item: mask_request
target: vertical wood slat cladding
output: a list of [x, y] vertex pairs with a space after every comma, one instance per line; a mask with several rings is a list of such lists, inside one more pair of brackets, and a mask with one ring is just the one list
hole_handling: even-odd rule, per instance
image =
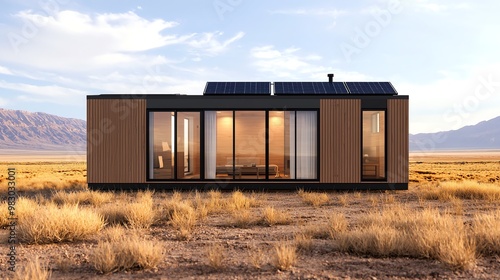
[[87, 169], [88, 183], [146, 183], [146, 101], [142, 99], [89, 99], [87, 102]]
[[387, 154], [388, 157], [387, 162], [388, 166], [387, 167], [388, 174], [387, 175], [388, 183], [408, 183], [409, 169], [408, 162], [409, 158], [409, 99], [389, 99], [387, 105], [388, 121], [387, 130], [387, 145], [388, 149]]
[[320, 101], [320, 183], [359, 183], [361, 179], [361, 151], [361, 101], [353, 99], [324, 99]]

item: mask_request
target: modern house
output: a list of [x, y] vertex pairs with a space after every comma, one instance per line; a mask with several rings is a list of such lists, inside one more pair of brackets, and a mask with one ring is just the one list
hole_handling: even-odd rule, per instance
[[141, 188], [164, 189], [234, 189], [294, 189], [298, 188], [332, 190], [339, 189], [408, 189], [408, 96], [399, 95], [390, 82], [334, 82], [330, 73], [328, 82], [207, 82], [203, 95], [87, 95], [87, 172], [89, 188], [98, 189], [137, 189]]

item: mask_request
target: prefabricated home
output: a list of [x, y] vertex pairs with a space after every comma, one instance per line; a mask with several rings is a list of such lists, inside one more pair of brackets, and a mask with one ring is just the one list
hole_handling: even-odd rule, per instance
[[270, 189], [320, 189], [325, 190], [408, 189], [408, 95], [399, 95], [390, 82], [336, 82], [329, 74], [329, 82], [207, 82], [203, 95], [164, 94], [126, 95], [87, 95], [87, 173], [89, 187], [95, 189]]

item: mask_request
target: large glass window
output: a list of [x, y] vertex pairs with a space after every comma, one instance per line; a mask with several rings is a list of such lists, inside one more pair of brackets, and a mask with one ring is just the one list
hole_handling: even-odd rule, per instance
[[205, 111], [205, 179], [224, 179], [233, 178], [233, 111]]
[[[260, 180], [268, 178], [273, 180], [278, 179], [317, 179], [317, 111], [269, 111], [268, 128], [266, 132], [266, 111], [205, 111], [205, 179], [223, 179]], [[269, 152], [266, 156], [266, 134]]]
[[363, 132], [362, 169], [362, 180], [382, 180], [386, 178], [385, 169], [385, 111], [363, 111]]
[[[290, 176], [291, 164], [291, 155], [295, 147], [296, 146], [290, 144], [294, 142], [295, 135], [290, 133], [292, 128], [290, 124], [290, 115], [295, 113], [294, 112], [284, 111], [270, 111], [269, 114], [269, 179], [288, 179], [293, 178]], [[293, 139], [289, 136], [293, 135]]]
[[235, 159], [234, 163], [236, 179], [265, 179], [266, 175], [266, 167], [265, 152], [266, 136], [265, 111], [235, 111]]
[[174, 179], [173, 167], [174, 169], [173, 158], [175, 148], [174, 146], [175, 142], [173, 136], [174, 112], [149, 112], [149, 119], [149, 179]]
[[177, 112], [177, 160], [176, 158], [177, 165], [177, 179], [200, 179], [200, 114], [199, 112]]
[[317, 179], [317, 112], [313, 111], [296, 111], [296, 165], [296, 179]]

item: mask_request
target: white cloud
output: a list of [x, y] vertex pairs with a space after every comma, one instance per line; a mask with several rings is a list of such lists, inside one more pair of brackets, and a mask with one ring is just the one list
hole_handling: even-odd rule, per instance
[[222, 36], [224, 32], [213, 32], [211, 33], [204, 33], [197, 37], [188, 41], [188, 45], [193, 48], [195, 53], [199, 54], [203, 54], [211, 56], [219, 54], [227, 50], [230, 45], [244, 37], [245, 33], [243, 32], [239, 32], [232, 37], [223, 41], [221, 41], [217, 38]]
[[27, 93], [29, 95], [22, 95], [18, 97], [24, 100], [29, 100], [36, 101], [38, 100], [58, 104], [77, 104], [76, 100], [86, 95], [87, 92], [80, 90], [69, 88], [62, 87], [57, 85], [52, 85], [44, 86], [28, 84], [20, 83], [13, 83], [0, 80], [0, 88]]
[[109, 13], [105, 14], [89, 15], [74, 11], [60, 11], [52, 16], [37, 14], [31, 11], [22, 11], [15, 15], [20, 19], [20, 25], [3, 31], [8, 34], [9, 40], [4, 40], [0, 45], [0, 61], [6, 61], [48, 71], [82, 72], [120, 67], [136, 68], [144, 65], [144, 55], [140, 56], [137, 54], [150, 50], [170, 45], [184, 43], [195, 34], [179, 35], [166, 35], [162, 32], [178, 25], [178, 23], [165, 21], [161, 19], [151, 20], [145, 19], [132, 12], [116, 14]]
[[282, 50], [278, 50], [273, 46], [254, 47], [250, 53], [254, 65], [258, 71], [268, 73], [274, 76], [273, 78], [280, 78], [294, 80], [308, 80], [325, 81], [327, 73], [335, 73], [336, 76], [343, 81], [362, 80], [366, 80], [370, 78], [360, 73], [345, 71], [328, 66], [324, 66], [325, 61], [318, 54], [310, 54], [300, 55], [301, 49], [292, 47]]
[[290, 10], [278, 10], [270, 11], [271, 14], [293, 15], [315, 16], [321, 16], [332, 17], [336, 18], [343, 15], [347, 15], [349, 13], [345, 10], [335, 9], [294, 9]]
[[424, 0], [408, 0], [403, 2], [403, 4], [412, 8], [417, 11], [426, 12], [440, 13], [445, 12], [451, 10], [455, 10], [466, 9], [470, 7], [470, 3], [461, 2], [463, 3], [457, 3], [457, 1], [441, 1], [441, 3], [436, 3], [436, 1]]
[[446, 71], [445, 77], [425, 85], [401, 82], [395, 82], [395, 86], [399, 93], [403, 95], [409, 95], [410, 99], [410, 133], [433, 132], [452, 130], [458, 129], [464, 126], [473, 124], [499, 116], [498, 107], [500, 103], [500, 73], [498, 65], [483, 67], [472, 72], [468, 76], [459, 78], [451, 77], [450, 73]]
[[0, 74], [10, 75], [14, 75], [13, 74], [8, 68], [1, 66], [0, 67]]

